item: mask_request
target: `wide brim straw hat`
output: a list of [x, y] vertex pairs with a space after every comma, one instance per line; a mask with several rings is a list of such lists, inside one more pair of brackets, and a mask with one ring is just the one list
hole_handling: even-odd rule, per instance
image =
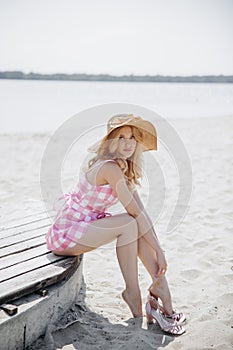
[[157, 150], [157, 133], [154, 125], [150, 122], [132, 114], [117, 114], [110, 118], [107, 124], [107, 132], [105, 136], [101, 140], [97, 142], [89, 148], [89, 152], [97, 153], [99, 148], [103, 143], [107, 141], [112, 131], [118, 128], [125, 126], [132, 126], [137, 128], [141, 131], [142, 138], [141, 142], [143, 146], [143, 151]]

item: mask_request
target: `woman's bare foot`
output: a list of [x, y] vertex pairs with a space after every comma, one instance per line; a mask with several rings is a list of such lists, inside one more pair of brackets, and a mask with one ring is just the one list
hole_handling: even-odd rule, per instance
[[149, 289], [152, 295], [153, 296], [161, 299], [163, 306], [166, 311], [167, 314], [170, 315], [173, 313], [173, 309], [171, 300], [171, 296], [167, 282], [167, 281], [164, 275], [155, 280]]
[[142, 305], [140, 293], [136, 296], [132, 296], [132, 293], [128, 292], [127, 289], [122, 292], [122, 297], [125, 302], [126, 302], [130, 309], [133, 315], [133, 317], [142, 317]]

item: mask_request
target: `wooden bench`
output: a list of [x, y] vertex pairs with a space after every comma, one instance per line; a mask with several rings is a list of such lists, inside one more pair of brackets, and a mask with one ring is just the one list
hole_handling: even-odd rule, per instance
[[57, 256], [47, 249], [45, 239], [45, 235], [52, 222], [45, 212], [30, 216], [10, 226], [0, 228], [0, 349], [19, 350], [25, 349], [42, 335], [46, 333], [51, 325], [55, 324], [76, 301], [82, 284], [82, 255], [78, 257], [67, 257]]
[[19, 298], [28, 294], [34, 292], [58, 282], [72, 275], [79, 265], [81, 257], [67, 257], [57, 256], [52, 253], [46, 248], [45, 235], [51, 223], [51, 221], [44, 212], [30, 219], [26, 219], [24, 223], [18, 223], [12, 226], [0, 228], [0, 305]]

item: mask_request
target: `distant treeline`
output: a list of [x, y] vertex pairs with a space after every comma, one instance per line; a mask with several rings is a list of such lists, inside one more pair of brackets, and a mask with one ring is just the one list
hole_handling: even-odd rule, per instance
[[68, 81], [101, 81], [136, 82], [161, 82], [190, 83], [233, 83], [233, 76], [218, 75], [218, 76], [209, 75], [205, 76], [199, 76], [195, 75], [191, 76], [177, 76], [147, 75], [127, 75], [117, 76], [106, 74], [65, 74], [61, 73], [51, 74], [27, 73], [27, 74], [20, 71], [4, 71], [0, 73], [0, 79], [9, 79], [32, 80], [45, 80]]

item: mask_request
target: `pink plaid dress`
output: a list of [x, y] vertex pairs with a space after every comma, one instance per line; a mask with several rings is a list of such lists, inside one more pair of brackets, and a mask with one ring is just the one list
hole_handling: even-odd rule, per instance
[[79, 240], [85, 233], [90, 223], [94, 220], [103, 218], [110, 214], [106, 212], [106, 209], [116, 203], [118, 199], [109, 185], [95, 186], [90, 184], [87, 180], [86, 173], [83, 173], [78, 184], [73, 192], [66, 193], [61, 197], [65, 199], [65, 203], [59, 211], [54, 222], [47, 232], [46, 237], [47, 246], [49, 250], [54, 250], [61, 251], [61, 250], [73, 247], [77, 244]]

